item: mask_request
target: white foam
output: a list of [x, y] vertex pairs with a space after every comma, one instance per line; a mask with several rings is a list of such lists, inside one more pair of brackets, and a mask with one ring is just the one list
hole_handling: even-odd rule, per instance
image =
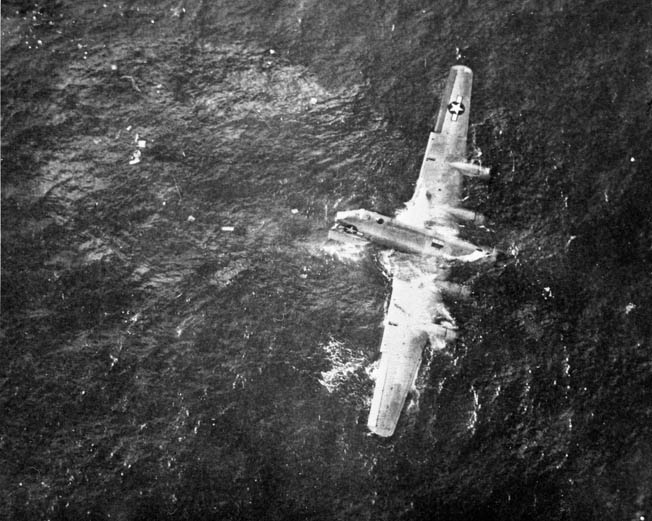
[[336, 390], [349, 379], [356, 371], [364, 366], [366, 362], [366, 357], [359, 353], [355, 352], [341, 341], [332, 338], [326, 343], [321, 346], [330, 361], [332, 365], [331, 369], [321, 373], [320, 384], [326, 388], [331, 393]]

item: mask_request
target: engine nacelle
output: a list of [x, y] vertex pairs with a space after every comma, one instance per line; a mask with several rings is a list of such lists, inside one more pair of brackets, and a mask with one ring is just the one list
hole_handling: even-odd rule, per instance
[[465, 300], [469, 298], [471, 294], [471, 290], [468, 286], [444, 280], [437, 280], [435, 284], [442, 292], [451, 297], [456, 299]]
[[457, 162], [449, 162], [449, 165], [457, 170], [464, 175], [469, 177], [478, 178], [484, 180], [488, 180], [490, 177], [490, 169], [476, 164], [461, 161]]
[[457, 207], [446, 205], [438, 205], [437, 207], [442, 210], [454, 217], [460, 220], [471, 222], [471, 223], [480, 225], [485, 223], [485, 217], [481, 214], [474, 211]]

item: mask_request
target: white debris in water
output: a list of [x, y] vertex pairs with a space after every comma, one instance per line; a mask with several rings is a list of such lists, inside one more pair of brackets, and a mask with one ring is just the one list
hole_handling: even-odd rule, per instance
[[495, 401], [498, 396], [499, 396], [502, 389], [502, 387], [500, 383], [498, 383], [494, 389], [494, 391], [491, 400], [492, 402]]
[[140, 149], [138, 149], [133, 152], [131, 160], [129, 162], [130, 165], [134, 165], [140, 163], [141, 159], [141, 153]]
[[313, 97], [311, 97], [309, 101], [310, 104], [312, 105], [316, 105], [318, 102], [317, 98]]
[[531, 402], [532, 401], [530, 396], [532, 375], [532, 370], [527, 365], [527, 374], [525, 377], [525, 383], [523, 389], [522, 397], [519, 406], [519, 410], [524, 413], [526, 413], [530, 410]]
[[216, 271], [211, 277], [208, 283], [222, 288], [228, 286], [239, 275], [249, 268], [249, 263], [242, 259], [237, 259], [232, 261], [227, 265]]
[[543, 294], [544, 300], [546, 300], [553, 297], [553, 295], [550, 287], [544, 287], [543, 290]]
[[295, 208], [291, 210], [291, 213], [294, 214], [298, 214], [299, 212], [299, 210]]
[[187, 219], [187, 221], [193, 223], [191, 222], [195, 222], [196, 218], [192, 215], [189, 215]]
[[228, 232], [232, 232], [236, 229], [235, 228], [234, 226], [222, 226], [221, 229], [221, 231]]
[[565, 383], [565, 394], [567, 398], [571, 387], [570, 384], [570, 369], [571, 369], [569, 356], [568, 351], [566, 346], [563, 347], [564, 358], [562, 362], [562, 370], [563, 380]]
[[237, 374], [232, 384], [232, 389], [236, 389], [237, 387], [244, 388], [245, 388], [246, 382], [247, 382], [247, 378], [243, 375], [241, 374]]
[[478, 394], [475, 388], [472, 386], [473, 402], [473, 409], [470, 413], [469, 419], [467, 423], [467, 430], [473, 431], [474, 433], [478, 418], [478, 413], [481, 407], [479, 400]]
[[637, 306], [634, 304], [630, 302], [625, 308], [625, 314], [628, 314], [635, 309], [636, 309]]

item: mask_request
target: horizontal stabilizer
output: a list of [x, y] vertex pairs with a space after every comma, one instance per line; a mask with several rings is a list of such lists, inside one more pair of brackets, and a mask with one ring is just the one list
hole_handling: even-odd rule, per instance
[[368, 244], [368, 241], [364, 238], [355, 234], [344, 231], [337, 225], [335, 225], [329, 230], [328, 235], [328, 239], [339, 243], [348, 244], [359, 246], [363, 246]]

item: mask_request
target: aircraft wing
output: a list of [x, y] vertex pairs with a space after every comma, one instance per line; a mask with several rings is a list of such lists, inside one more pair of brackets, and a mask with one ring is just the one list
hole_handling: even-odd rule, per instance
[[368, 420], [368, 428], [374, 433], [384, 437], [392, 436], [394, 432], [409, 391], [412, 388], [421, 363], [423, 347], [426, 343], [427, 337], [424, 332], [407, 330], [394, 326], [386, 326], [383, 337], [383, 346], [388, 349], [382, 353], [377, 372], [374, 394]]
[[368, 420], [368, 428], [374, 433], [384, 437], [393, 435], [408, 394], [413, 387], [421, 362], [424, 347], [429, 343], [441, 348], [446, 342], [455, 338], [454, 324], [447, 322], [435, 325], [432, 315], [434, 311], [440, 318], [453, 319], [442, 306], [440, 289], [432, 285], [428, 277], [400, 277], [395, 274], [393, 279], [392, 290], [381, 346], [381, 356], [376, 375], [376, 383]]
[[387, 437], [393, 434], [408, 394], [413, 385], [421, 363], [423, 347], [428, 342], [428, 334], [411, 314], [415, 310], [404, 307], [412, 289], [408, 281], [394, 279], [392, 293], [387, 313], [381, 347], [381, 357], [377, 371], [375, 388], [368, 420], [368, 428], [378, 435]]
[[[413, 197], [407, 204], [408, 214], [404, 216], [415, 224], [421, 225], [434, 215], [436, 221], [445, 226], [449, 224], [450, 217], [446, 218], [443, 212], [437, 212], [438, 208], [457, 207], [460, 201], [463, 174], [472, 175], [472, 166], [466, 162], [467, 143], [473, 74], [470, 68], [460, 65], [451, 68], [441, 101], [435, 127], [430, 134]], [[410, 215], [411, 208], [421, 215]]]

